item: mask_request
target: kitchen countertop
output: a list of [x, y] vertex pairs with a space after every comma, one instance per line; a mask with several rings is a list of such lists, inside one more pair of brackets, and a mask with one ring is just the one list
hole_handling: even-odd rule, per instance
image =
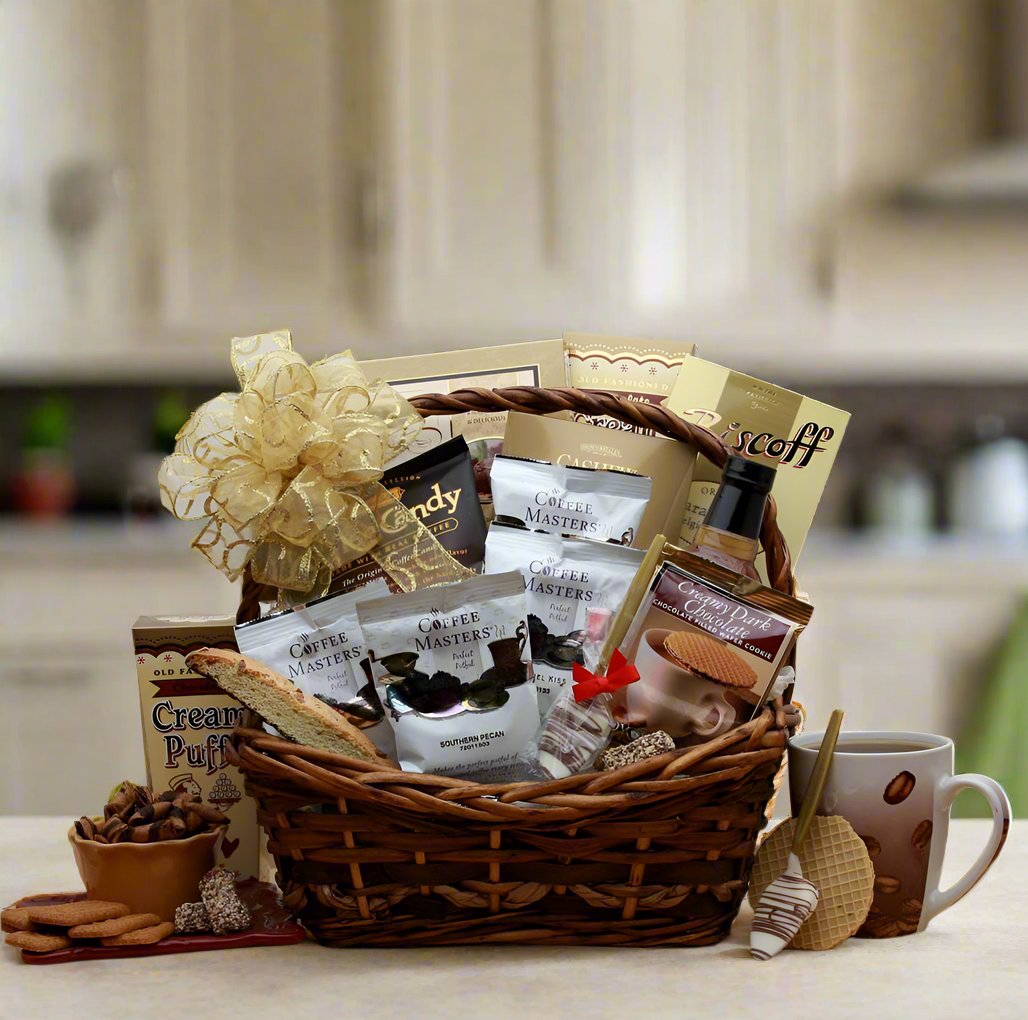
[[[130, 1017], [161, 1010], [229, 1010], [233, 1015], [291, 1020], [340, 1015], [356, 1018], [530, 1018], [648, 1020], [665, 1017], [726, 1020], [813, 1017], [944, 1020], [972, 1016], [1003, 1020], [1028, 1014], [1028, 820], [1014, 822], [1003, 854], [979, 887], [919, 935], [883, 941], [852, 940], [830, 953], [789, 952], [763, 965], [748, 958], [749, 909], [745, 905], [728, 941], [703, 949], [612, 949], [472, 947], [407, 950], [331, 950], [314, 944], [36, 967], [23, 965], [14, 951], [4, 946], [0, 963], [0, 1017], [77, 1017], [99, 1010]], [[65, 836], [68, 818], [0, 818], [0, 904], [32, 893], [80, 887]], [[986, 838], [989, 822], [965, 820], [953, 822], [945, 877], [948, 885], [971, 862]]]

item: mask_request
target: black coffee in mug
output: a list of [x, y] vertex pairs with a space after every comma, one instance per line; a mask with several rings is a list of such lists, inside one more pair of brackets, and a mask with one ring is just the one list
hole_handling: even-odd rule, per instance
[[859, 754], [884, 754], [923, 751], [935, 746], [931, 744], [903, 739], [885, 740], [847, 740], [841, 737], [834, 753]]
[[[1011, 813], [1008, 799], [999, 784], [984, 775], [953, 775], [954, 746], [948, 737], [916, 733], [854, 732], [840, 736], [816, 812], [822, 815], [842, 815], [865, 843], [875, 872], [875, 892], [871, 909], [857, 937], [884, 938], [907, 935], [924, 930], [931, 918], [956, 902], [975, 885], [998, 855], [1005, 841]], [[939, 884], [952, 803], [959, 790], [973, 788], [984, 796], [992, 808], [993, 826], [986, 850], [969, 872], [949, 889], [941, 890]], [[808, 784], [823, 734], [803, 734], [789, 741], [790, 791], [794, 815], [798, 811]]]

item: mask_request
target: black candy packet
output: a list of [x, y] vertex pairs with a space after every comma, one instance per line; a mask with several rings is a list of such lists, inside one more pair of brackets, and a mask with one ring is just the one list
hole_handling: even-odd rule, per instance
[[[432, 532], [440, 543], [460, 564], [476, 572], [480, 570], [485, 552], [486, 523], [478, 496], [473, 465], [467, 443], [463, 436], [458, 436], [384, 472], [382, 484]], [[363, 586], [382, 576], [394, 591], [399, 590], [371, 556], [362, 556], [334, 577], [331, 592], [346, 592]]]

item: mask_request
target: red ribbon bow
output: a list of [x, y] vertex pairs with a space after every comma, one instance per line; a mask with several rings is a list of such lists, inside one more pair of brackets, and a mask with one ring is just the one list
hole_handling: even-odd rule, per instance
[[572, 673], [574, 682], [573, 691], [576, 702], [581, 702], [602, 693], [609, 693], [638, 680], [640, 675], [634, 664], [629, 664], [620, 651], [614, 651], [606, 674], [595, 674], [579, 663], [574, 663]]

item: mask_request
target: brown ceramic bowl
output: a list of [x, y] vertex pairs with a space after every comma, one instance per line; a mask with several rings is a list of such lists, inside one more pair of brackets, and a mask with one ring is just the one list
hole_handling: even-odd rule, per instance
[[165, 921], [172, 921], [177, 907], [183, 903], [199, 901], [199, 880], [215, 865], [215, 851], [226, 831], [223, 827], [182, 839], [139, 844], [129, 843], [104, 844], [80, 838], [72, 827], [68, 834], [78, 869], [90, 898], [125, 903], [133, 913], [156, 913]]

